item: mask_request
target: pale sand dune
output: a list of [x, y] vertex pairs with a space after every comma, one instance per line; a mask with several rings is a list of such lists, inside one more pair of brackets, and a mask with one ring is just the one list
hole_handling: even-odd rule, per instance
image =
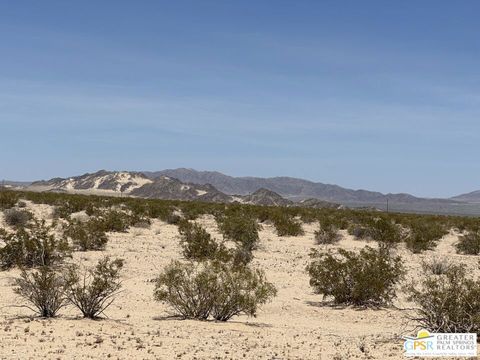
[[[302, 237], [278, 237], [271, 226], [265, 224], [260, 234], [260, 249], [255, 252], [254, 265], [266, 270], [268, 279], [278, 287], [278, 296], [260, 310], [257, 318], [238, 317], [226, 323], [168, 319], [168, 307], [153, 300], [152, 293], [154, 285], [151, 281], [166, 264], [181, 257], [177, 227], [155, 220], [150, 229], [132, 229], [127, 233], [111, 233], [106, 252], [74, 252], [74, 260], [90, 266], [106, 254], [126, 260], [123, 276], [124, 292], [107, 312], [108, 319], [96, 321], [82, 319], [72, 307], [63, 310], [59, 318], [48, 320], [32, 318], [28, 309], [6, 307], [19, 302], [10, 285], [13, 277], [18, 275], [18, 270], [0, 272], [0, 359], [107, 359], [323, 359], [403, 359], [401, 335], [413, 335], [412, 326], [406, 323], [405, 313], [392, 307], [379, 310], [360, 310], [352, 308], [333, 308], [322, 304], [322, 297], [311, 292], [305, 268], [309, 261], [309, 251], [314, 246], [313, 234], [316, 224], [304, 224], [306, 232]], [[436, 256], [446, 256], [453, 261], [466, 263], [475, 270], [478, 258], [456, 255], [453, 246], [458, 236], [452, 233], [443, 238], [437, 249], [421, 255], [413, 255], [404, 248], [399, 248], [398, 253], [402, 255], [412, 276], [420, 273], [420, 259]], [[330, 246], [357, 250], [366, 245], [375, 246], [374, 242], [357, 241], [343, 231], [343, 238], [338, 245]], [[38, 216], [50, 218], [52, 209], [48, 205], [27, 205]], [[214, 236], [221, 239], [212, 216], [204, 216], [200, 221]], [[401, 299], [394, 304], [400, 307], [409, 306]]]

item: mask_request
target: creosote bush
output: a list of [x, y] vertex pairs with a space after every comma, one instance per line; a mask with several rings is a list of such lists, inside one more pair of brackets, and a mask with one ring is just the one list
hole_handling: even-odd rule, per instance
[[220, 321], [226, 321], [234, 316], [244, 314], [255, 317], [259, 306], [269, 301], [276, 293], [275, 287], [265, 279], [263, 272], [245, 267], [232, 268], [225, 264], [217, 262], [187, 263], [183, 264], [175, 260], [157, 277], [154, 293], [155, 300], [167, 303], [173, 309], [175, 314], [184, 318], [199, 319], [207, 319], [211, 317]]
[[22, 305], [37, 313], [42, 317], [54, 317], [60, 309], [66, 306], [67, 302], [64, 293], [64, 284], [63, 277], [53, 267], [43, 266], [29, 273], [23, 269], [20, 278], [15, 279], [15, 286], [14, 290], [16, 294], [20, 295], [23, 299], [27, 301], [29, 305]]
[[236, 243], [235, 248], [227, 248], [224, 243], [219, 243], [199, 224], [190, 222], [186, 220], [182, 220], [178, 226], [181, 237], [180, 243], [183, 249], [183, 254], [186, 259], [198, 261], [202, 261], [213, 260], [224, 263], [230, 263], [234, 267], [247, 265], [253, 259], [252, 251], [242, 243]]
[[282, 211], [277, 211], [279, 212], [275, 213], [272, 219], [275, 228], [277, 232], [278, 236], [298, 236], [304, 234], [301, 223], [293, 217], [286, 213]]
[[443, 275], [447, 273], [448, 273], [449, 269], [450, 269], [451, 265], [445, 258], [435, 258], [430, 261], [426, 261], [422, 262], [422, 268], [424, 272], [425, 273], [429, 273], [433, 275]]
[[0, 209], [9, 209], [15, 206], [19, 198], [19, 197], [18, 193], [0, 188]]
[[341, 240], [341, 236], [338, 232], [338, 230], [333, 224], [327, 223], [321, 223], [319, 229], [315, 231], [314, 235], [315, 239], [315, 242], [320, 245], [330, 244], [334, 244], [339, 242]]
[[71, 240], [75, 249], [80, 251], [97, 250], [103, 250], [108, 242], [108, 238], [102, 226], [99, 226], [98, 221], [94, 218], [84, 222], [76, 220], [71, 220], [66, 226], [64, 230], [64, 236]]
[[181, 236], [181, 244], [185, 258], [193, 260], [201, 261], [209, 259], [213, 259], [218, 255], [219, 247], [217, 243], [205, 229], [199, 224], [190, 222], [185, 220], [179, 224], [179, 232]]
[[449, 232], [445, 230], [445, 226], [437, 222], [433, 221], [426, 221], [416, 220], [411, 222], [410, 227], [411, 232], [409, 236], [407, 237], [406, 242], [407, 247], [414, 253], [419, 253], [426, 250], [430, 250], [434, 248], [438, 240], [439, 240]]
[[310, 254], [314, 261], [307, 267], [310, 277], [310, 284], [316, 292], [326, 297], [332, 297], [335, 304], [350, 304], [360, 306], [377, 306], [387, 304], [396, 296], [395, 285], [401, 278], [403, 274], [403, 268], [400, 257], [393, 258], [385, 249], [376, 250], [370, 247], [366, 247], [358, 253], [342, 249], [338, 249], [336, 254], [328, 253], [321, 253], [315, 250]]
[[12, 209], [8, 209], [4, 211], [4, 217], [5, 221], [9, 226], [16, 227], [22, 227], [26, 226], [29, 220], [33, 217], [31, 213], [25, 210], [20, 210], [13, 208]]
[[244, 248], [249, 251], [255, 250], [257, 248], [257, 244], [259, 240], [259, 226], [256, 219], [245, 214], [239, 213], [235, 213], [224, 216], [217, 216], [217, 222], [220, 230], [225, 240], [233, 241], [239, 244]]
[[461, 254], [470, 255], [480, 255], [480, 231], [478, 232], [471, 232], [464, 235], [459, 238], [459, 242], [456, 245], [457, 252]]
[[457, 265], [452, 265], [444, 275], [429, 275], [422, 279], [421, 287], [413, 284], [409, 287], [409, 300], [415, 302], [418, 307], [412, 319], [416, 321], [418, 325], [427, 329], [433, 332], [456, 333], [476, 333], [480, 336], [480, 279], [475, 279], [467, 275], [466, 267]]
[[99, 317], [113, 303], [121, 288], [120, 275], [120, 271], [124, 265], [123, 260], [119, 259], [112, 260], [108, 257], [103, 257], [93, 269], [81, 271], [78, 267], [73, 265], [68, 267], [65, 277], [65, 295], [69, 302], [78, 308], [86, 318], [95, 319]]
[[5, 270], [17, 266], [23, 268], [30, 268], [40, 266], [50, 266], [61, 262], [65, 257], [70, 256], [71, 250], [66, 240], [62, 238], [58, 239], [51, 233], [52, 227], [47, 226], [44, 221], [34, 220], [33, 224], [27, 228], [19, 228], [15, 233], [8, 233], [4, 232], [2, 236], [5, 243], [4, 247], [0, 248], [0, 267]]

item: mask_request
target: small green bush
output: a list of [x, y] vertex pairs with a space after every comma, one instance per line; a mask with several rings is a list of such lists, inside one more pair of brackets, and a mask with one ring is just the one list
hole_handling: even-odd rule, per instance
[[172, 213], [170, 213], [165, 219], [166, 223], [172, 225], [178, 225], [182, 219], [183, 218], [179, 215]]
[[121, 289], [120, 272], [124, 264], [123, 260], [119, 259], [111, 260], [108, 256], [99, 261], [94, 268], [81, 272], [78, 267], [73, 265], [68, 267], [65, 277], [65, 295], [69, 302], [78, 308], [82, 313], [85, 318], [96, 319], [112, 304]]
[[24, 201], [18, 201], [16, 205], [19, 208], [26, 208], [27, 206], [26, 202]]
[[5, 243], [4, 247], [0, 249], [0, 267], [5, 270], [17, 266], [23, 268], [30, 268], [40, 266], [51, 266], [63, 261], [64, 258], [70, 255], [71, 250], [66, 239], [58, 239], [51, 233], [52, 227], [47, 226], [44, 221], [40, 221], [34, 220], [34, 223], [28, 228], [19, 228], [16, 232], [3, 234], [3, 239]]
[[256, 219], [241, 213], [237, 213], [232, 215], [217, 217], [217, 222], [219, 226], [219, 229], [225, 240], [230, 240], [238, 243], [242, 245], [244, 249], [251, 251], [256, 249], [259, 238], [259, 226]]
[[29, 305], [21, 305], [35, 312], [40, 316], [46, 318], [51, 317], [55, 317], [59, 310], [64, 307], [67, 303], [64, 293], [64, 283], [63, 278], [53, 267], [42, 266], [36, 271], [29, 273], [24, 270], [22, 272], [20, 278], [15, 279], [15, 285], [14, 292], [27, 301]]
[[259, 306], [264, 304], [277, 294], [274, 286], [266, 281], [263, 273], [258, 270], [252, 270], [245, 267], [237, 268], [231, 268], [224, 264], [216, 262], [206, 262], [196, 265], [192, 263], [183, 264], [177, 261], [172, 263], [157, 277], [154, 293], [155, 300], [167, 303], [173, 309], [175, 314], [184, 318], [201, 319], [206, 319], [212, 316], [215, 320], [226, 321], [235, 315], [245, 314], [251, 316], [255, 316]]
[[71, 220], [66, 226], [64, 230], [64, 236], [72, 241], [74, 248], [80, 251], [99, 250], [103, 250], [108, 242], [108, 238], [101, 224], [99, 224], [97, 219], [93, 218], [85, 222], [81, 222], [77, 220]]
[[314, 232], [315, 242], [320, 245], [330, 244], [334, 244], [337, 243], [341, 240], [341, 236], [338, 232], [338, 229], [336, 228], [332, 225], [321, 224], [320, 228]]
[[450, 269], [451, 265], [446, 259], [439, 258], [435, 258], [428, 262], [426, 261], [422, 262], [422, 268], [424, 272], [424, 273], [428, 273], [434, 275], [443, 275], [447, 273], [448, 273], [449, 269]]
[[105, 232], [126, 232], [133, 223], [131, 217], [127, 214], [121, 211], [113, 210], [109, 210], [99, 213], [98, 220], [100, 225]]
[[29, 220], [33, 217], [31, 213], [25, 210], [20, 210], [12, 208], [13, 209], [10, 209], [4, 210], [4, 218], [7, 225], [14, 227], [22, 227], [26, 226]]
[[411, 232], [409, 236], [407, 237], [406, 242], [407, 247], [414, 253], [419, 253], [426, 250], [430, 250], [434, 248], [438, 240], [439, 240], [449, 232], [445, 230], [445, 226], [437, 222], [431, 221], [426, 221], [416, 220], [411, 223], [410, 228]]
[[348, 228], [347, 230], [349, 234], [354, 236], [356, 238], [354, 239], [358, 239], [362, 240], [371, 238], [369, 229], [367, 227], [356, 224], [351, 224]]
[[370, 222], [369, 234], [372, 239], [381, 243], [388, 246], [391, 246], [402, 241], [402, 238], [400, 228], [392, 220], [382, 217]]
[[395, 296], [395, 285], [401, 278], [403, 274], [403, 268], [400, 257], [392, 258], [386, 250], [376, 250], [366, 246], [359, 254], [339, 248], [336, 255], [314, 251], [311, 255], [313, 259], [312, 263], [307, 267], [310, 277], [310, 284], [316, 292], [326, 297], [332, 297], [334, 302], [338, 304], [367, 305], [377, 306], [389, 303]]
[[418, 306], [412, 319], [416, 321], [419, 326], [426, 328], [433, 332], [452, 333], [476, 333], [480, 336], [480, 279], [474, 279], [467, 275], [465, 266], [452, 265], [445, 274], [440, 276], [434, 275], [428, 275], [423, 279], [420, 288], [413, 284], [408, 288], [409, 296], [409, 300], [415, 302]]
[[6, 190], [4, 190], [0, 188], [0, 209], [9, 209], [15, 206], [19, 198], [19, 197], [18, 193], [12, 191]]
[[304, 234], [301, 223], [291, 216], [281, 211], [274, 215], [272, 220], [277, 232], [278, 236], [299, 236]]
[[471, 232], [459, 237], [459, 241], [456, 245], [457, 253], [469, 255], [480, 255], [480, 232]]
[[179, 232], [181, 236], [181, 244], [185, 258], [193, 260], [201, 261], [215, 258], [219, 249], [219, 245], [217, 243], [205, 229], [200, 225], [196, 223], [192, 223], [184, 220], [179, 226]]

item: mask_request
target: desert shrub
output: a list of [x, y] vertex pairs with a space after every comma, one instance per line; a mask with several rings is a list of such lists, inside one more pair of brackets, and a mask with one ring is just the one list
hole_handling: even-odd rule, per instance
[[113, 210], [108, 210], [102, 212], [98, 217], [99, 224], [100, 224], [104, 231], [109, 232], [126, 232], [132, 224], [132, 220], [129, 215], [121, 211]]
[[137, 228], [146, 229], [150, 228], [151, 224], [151, 222], [143, 219], [133, 224], [133, 227]]
[[18, 208], [26, 208], [27, 205], [25, 201], [18, 201], [16, 205]]
[[151, 222], [149, 218], [144, 216], [133, 213], [131, 214], [121, 210], [109, 209], [97, 209], [92, 218], [99, 230], [106, 232], [126, 232], [129, 228], [137, 225], [141, 226], [146, 227], [150, 226]]
[[16, 192], [5, 190], [0, 189], [0, 209], [9, 209], [13, 207], [14, 207], [18, 200], [19, 196]]
[[121, 289], [120, 272], [124, 264], [122, 259], [111, 260], [108, 256], [99, 261], [94, 268], [82, 271], [76, 265], [68, 266], [65, 278], [65, 293], [68, 301], [78, 308], [82, 313], [84, 317], [92, 319], [98, 318], [113, 302]]
[[71, 220], [66, 226], [64, 230], [64, 236], [71, 240], [75, 249], [80, 251], [97, 250], [103, 250], [108, 242], [108, 238], [101, 225], [98, 224], [98, 220], [93, 218], [85, 222], [81, 222], [77, 220]]
[[37, 313], [42, 317], [55, 317], [58, 311], [67, 304], [64, 294], [64, 286], [63, 277], [52, 267], [43, 266], [38, 269], [30, 273], [24, 270], [22, 272], [20, 278], [15, 279], [15, 287], [13, 291], [27, 301], [29, 305], [21, 305]]
[[411, 231], [409, 236], [406, 239], [406, 245], [411, 251], [415, 253], [419, 253], [426, 250], [431, 250], [436, 246], [436, 242], [442, 238], [447, 232], [444, 225], [434, 221], [425, 221], [418, 220], [411, 222], [410, 227]]
[[196, 223], [192, 223], [184, 220], [179, 226], [179, 232], [181, 236], [181, 244], [185, 258], [195, 260], [201, 261], [214, 258], [219, 250], [219, 246], [215, 240], [211, 236], [202, 226]]
[[370, 237], [370, 233], [369, 229], [364, 226], [358, 225], [360, 224], [350, 224], [347, 230], [349, 234], [354, 236], [357, 239], [369, 239]]
[[203, 319], [207, 319], [211, 311], [213, 300], [213, 292], [215, 285], [215, 274], [213, 270], [207, 267], [201, 271], [197, 271], [197, 267], [192, 263], [183, 264], [177, 261], [168, 265], [155, 281], [154, 299], [158, 301], [165, 302], [173, 308], [175, 313], [185, 318]]
[[459, 241], [456, 245], [457, 252], [461, 254], [472, 255], [480, 255], [480, 232], [471, 232], [467, 234], [459, 237]]
[[255, 316], [259, 306], [270, 300], [276, 293], [275, 287], [266, 281], [263, 273], [258, 270], [252, 270], [246, 267], [236, 268], [231, 268], [226, 265], [215, 262], [206, 262], [196, 265], [192, 263], [183, 264], [177, 261], [170, 264], [157, 278], [154, 293], [155, 300], [164, 302], [171, 306], [176, 314], [185, 318], [206, 319], [210, 316], [221, 321], [227, 321], [233, 316], [243, 314]]
[[311, 255], [313, 259], [312, 263], [307, 267], [310, 277], [310, 284], [316, 292], [326, 297], [333, 296], [333, 301], [338, 304], [369, 305], [382, 305], [390, 302], [395, 296], [395, 285], [404, 272], [400, 257], [392, 258], [387, 251], [364, 247], [359, 254], [339, 248], [336, 254], [314, 251]]
[[238, 267], [245, 266], [250, 263], [253, 259], [253, 254], [251, 250], [247, 248], [240, 244], [238, 244], [234, 249], [230, 249], [226, 251], [219, 253], [216, 257], [216, 259], [225, 263], [231, 261], [233, 267]]
[[468, 276], [464, 266], [452, 265], [444, 275], [438, 276], [430, 275], [422, 279], [422, 285], [418, 288], [414, 283], [409, 288], [409, 300], [415, 302], [418, 307], [412, 319], [416, 321], [419, 326], [426, 328], [433, 332], [456, 333], [476, 333], [480, 335], [480, 279], [474, 279]]
[[180, 215], [172, 213], [171, 213], [165, 218], [165, 222], [166, 222], [171, 225], [178, 225], [182, 219], [182, 218]]
[[319, 229], [315, 231], [314, 235], [315, 239], [315, 242], [320, 245], [323, 244], [334, 244], [340, 241], [341, 237], [342, 236], [338, 233], [338, 229], [333, 225], [329, 223], [321, 223]]
[[212, 317], [219, 321], [227, 321], [234, 316], [244, 314], [250, 316], [256, 316], [259, 305], [263, 305], [276, 295], [276, 289], [273, 284], [267, 282], [264, 273], [259, 270], [253, 270], [246, 267], [236, 268], [229, 270], [226, 265], [221, 265], [216, 268], [217, 279], [215, 288], [218, 290], [215, 294], [212, 310]]
[[251, 251], [256, 249], [259, 238], [258, 229], [259, 231], [259, 225], [255, 219], [245, 214], [237, 213], [225, 216], [217, 217], [217, 222], [219, 226], [219, 229], [225, 240], [230, 240], [240, 244], [247, 250]]
[[384, 217], [369, 217], [360, 220], [360, 223], [354, 223], [349, 226], [348, 229], [349, 234], [353, 235], [357, 239], [371, 239], [377, 241], [383, 246], [390, 247], [402, 241], [403, 239], [400, 226], [391, 219]]
[[54, 265], [62, 261], [65, 257], [70, 255], [70, 248], [67, 241], [62, 238], [58, 239], [51, 233], [52, 227], [47, 226], [44, 221], [36, 221], [28, 228], [20, 228], [15, 232], [2, 235], [6, 246], [0, 249], [0, 267], [3, 269], [8, 269], [15, 266], [27, 268], [42, 266], [49, 266]]
[[370, 222], [369, 225], [369, 234], [372, 239], [381, 243], [385, 245], [392, 245], [401, 242], [402, 238], [399, 226], [389, 219], [381, 217]]
[[5, 221], [9, 226], [16, 227], [23, 227], [27, 225], [28, 221], [32, 218], [32, 214], [29, 212], [25, 210], [20, 210], [12, 208], [13, 209], [8, 209], [4, 211], [4, 217]]
[[86, 210], [88, 215], [92, 215], [92, 210], [93, 206], [90, 201], [94, 201], [94, 197], [82, 197], [74, 195], [71, 195], [67, 197], [62, 199], [57, 199], [55, 202], [55, 206], [53, 214], [54, 218], [60, 218], [67, 219], [71, 214], [85, 210]]
[[281, 211], [273, 216], [272, 220], [275, 228], [277, 232], [278, 236], [297, 236], [305, 234], [302, 228], [302, 224], [298, 221], [292, 216]]
[[424, 272], [425, 273], [429, 273], [433, 275], [442, 275], [446, 274], [449, 270], [451, 266], [451, 265], [446, 259], [442, 258], [434, 258], [430, 261], [426, 261], [422, 262], [422, 268]]

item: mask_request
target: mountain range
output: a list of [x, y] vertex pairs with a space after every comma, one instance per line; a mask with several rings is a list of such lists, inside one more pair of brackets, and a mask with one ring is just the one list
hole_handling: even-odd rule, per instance
[[55, 178], [45, 181], [37, 181], [30, 184], [26, 188], [27, 190], [98, 194], [98, 195], [129, 196], [154, 199], [179, 200], [193, 200], [211, 202], [231, 203], [236, 202], [247, 204], [277, 206], [335, 207], [340, 207], [340, 205], [315, 199], [310, 199], [306, 202], [293, 202], [268, 189], [260, 188], [248, 194], [227, 194], [220, 191], [210, 184], [197, 184], [189, 182], [184, 182], [172, 177], [164, 175], [150, 176], [140, 172], [112, 171], [101, 170], [95, 173], [90, 173], [69, 178]]
[[262, 188], [272, 191], [287, 199], [294, 201], [300, 201], [308, 199], [317, 199], [322, 201], [338, 203], [350, 207], [373, 207], [385, 210], [449, 214], [480, 215], [480, 191], [465, 194], [446, 199], [436, 198], [423, 198], [404, 193], [388, 194], [383, 194], [379, 192], [364, 190], [354, 190], [335, 185], [309, 181], [304, 179], [289, 177], [274, 177], [270, 178], [252, 177], [233, 177], [214, 171], [200, 171], [184, 168], [170, 169], [154, 172], [142, 172], [152, 179], [161, 176], [168, 176], [179, 179], [181, 181], [198, 184], [210, 184], [219, 190], [227, 194], [247, 194]]
[[233, 177], [214, 171], [200, 171], [184, 168], [177, 168], [153, 172], [109, 171], [103, 170], [69, 178], [55, 178], [45, 181], [37, 181], [30, 184], [10, 182], [6, 182], [7, 186], [18, 186], [37, 191], [84, 192], [109, 195], [122, 195], [151, 198], [224, 202], [236, 202], [265, 205], [324, 207], [336, 207], [340, 205], [352, 207], [374, 207], [384, 210], [456, 214], [480, 215], [480, 190], [446, 199], [423, 198], [404, 193], [388, 194], [373, 191], [348, 189], [339, 186], [290, 177], [274, 177], [270, 178], [252, 177]]

